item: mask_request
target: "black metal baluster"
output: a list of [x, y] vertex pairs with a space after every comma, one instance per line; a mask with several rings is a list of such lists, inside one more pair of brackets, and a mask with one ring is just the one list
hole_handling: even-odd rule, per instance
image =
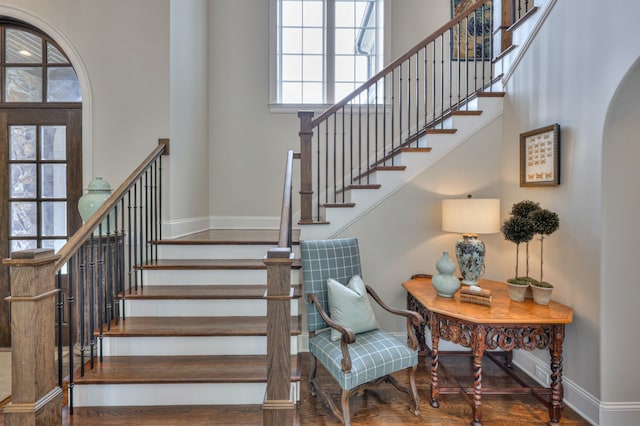
[[[135, 233], [135, 226], [132, 222], [132, 217], [134, 217], [132, 210], [133, 208], [131, 200], [132, 198], [132, 194], [131, 189], [127, 191], [127, 225], [128, 233], [127, 237], [128, 243], [127, 242], [128, 252], [128, 290], [131, 294], [133, 285], [136, 278], [133, 274], [133, 267], [135, 264], [135, 252], [132, 245], [134, 242], [133, 234]], [[134, 287], [137, 289], [137, 282]]]
[[433, 40], [432, 44], [433, 48], [432, 69], [433, 93], [432, 97], [433, 113], [433, 123], [436, 124], [436, 111], [437, 107], [436, 103], [437, 95], [436, 67], [437, 54], [436, 49], [436, 40]]
[[362, 145], [362, 103], [359, 102], [358, 105], [358, 130], [357, 128], [358, 136], [358, 183], [361, 184], [362, 182], [362, 150], [363, 152]]
[[138, 250], [139, 248], [140, 266], [140, 288], [144, 288], [144, 276], [143, 269], [146, 264], [147, 260], [145, 254], [146, 246], [145, 235], [146, 237], [144, 210], [145, 191], [144, 189], [143, 176], [141, 176], [138, 181], [140, 187], [139, 194], [139, 203], [137, 212], [139, 217], [139, 243]]
[[321, 169], [320, 160], [321, 156], [320, 145], [320, 129], [319, 125], [316, 132], [317, 144], [317, 181], [316, 185], [317, 189], [317, 196], [316, 194], [317, 202], [317, 220], [320, 221], [321, 219], [320, 215], [321, 201], [321, 196], [320, 192], [321, 184]]
[[94, 236], [92, 232], [90, 239], [89, 268], [89, 316], [90, 350], [90, 361], [91, 369], [94, 369], [95, 346], [95, 319], [95, 259]]
[[[74, 280], [75, 276], [74, 271], [75, 266], [74, 261], [75, 256], [72, 256], [67, 263], [69, 292], [68, 297], [68, 329], [69, 347], [68, 351], [69, 361], [69, 381], [67, 390], [68, 392], [69, 412], [72, 416], [73, 414], [74, 372], [74, 364], [75, 346], [74, 329], [73, 325], [75, 320], [74, 315], [75, 304], [73, 288], [75, 284]], [[62, 356], [59, 350], [59, 359], [62, 360]], [[60, 380], [60, 386], [62, 385]]]
[[[137, 243], [138, 239], [137, 234], [138, 233], [137, 226], [137, 216], [136, 212], [137, 208], [137, 184], [133, 184], [133, 203], [131, 207], [131, 213], [133, 220], [133, 230], [131, 238], [133, 245], [130, 244], [130, 249], [133, 253], [133, 264], [130, 265], [130, 270], [138, 266], [138, 256]], [[137, 293], [138, 289], [138, 273], [133, 273], [134, 289]], [[131, 198], [131, 191], [128, 196]]]
[[390, 152], [393, 153], [395, 149], [395, 113], [396, 109], [395, 92], [395, 69], [393, 69], [391, 73], [391, 115], [390, 119], [391, 123], [390, 135], [391, 141], [391, 148]]
[[398, 101], [399, 108], [398, 115], [399, 113], [398, 119], [399, 135], [398, 142], [401, 147], [403, 143], [403, 94], [404, 90], [403, 81], [403, 73], [402, 64], [400, 64], [398, 68], [399, 78], [399, 85], [398, 89], [399, 95], [399, 103]]
[[58, 385], [62, 388], [63, 380], [63, 339], [62, 326], [64, 317], [63, 312], [64, 305], [62, 287], [61, 271], [58, 271], [56, 275], [56, 285], [57, 293], [56, 297], [57, 315], [57, 341], [58, 363]]
[[139, 257], [140, 261], [139, 266], [140, 284], [140, 288], [143, 288], [144, 284], [144, 268], [146, 259], [144, 257], [145, 247], [144, 236], [145, 234], [144, 229], [143, 204], [144, 196], [142, 176], [137, 180], [136, 186], [140, 185], [139, 186], [139, 201], [137, 212], [139, 222], [138, 243], [137, 249], [139, 250]]
[[415, 122], [416, 147], [420, 146], [418, 142], [419, 138], [419, 121], [420, 113], [419, 109], [420, 103], [420, 70], [419, 51], [415, 54], [416, 62], [416, 66], [415, 70], [416, 74], [415, 86], [416, 94], [416, 99], [415, 103], [416, 107], [415, 116], [416, 124]]
[[458, 58], [457, 56], [458, 74], [458, 85], [457, 92], [458, 103], [460, 103], [462, 98], [461, 93], [462, 74], [461, 65], [461, 30], [462, 32], [461, 24], [461, 20], [456, 24], [458, 29], [457, 34], [458, 34], [457, 41], [457, 50]]
[[429, 84], [428, 71], [428, 45], [425, 45], [423, 49], [424, 53], [423, 63], [424, 81], [423, 80], [424, 102], [423, 110], [424, 118], [424, 123], [423, 127], [426, 129], [428, 126], [428, 94], [429, 96], [428, 88]]
[[113, 319], [113, 306], [114, 302], [113, 285], [113, 278], [112, 269], [113, 271], [112, 241], [113, 235], [111, 231], [111, 211], [106, 219], [107, 226], [106, 255], [106, 306], [106, 320], [107, 330], [111, 330], [111, 323]]
[[386, 114], [386, 110], [388, 102], [387, 81], [387, 75], [385, 75], [383, 81], [383, 111], [385, 112], [383, 115], [383, 139], [382, 143], [383, 151], [382, 156], [383, 154], [384, 163], [382, 163], [386, 165], [387, 149], [387, 120], [388, 114]]
[[342, 201], [344, 204], [346, 197], [345, 185], [346, 177], [346, 161], [345, 156], [346, 152], [345, 141], [345, 108], [343, 107], [341, 108], [342, 124], [342, 132], [341, 130], [342, 138]]
[[86, 243], [79, 249], [78, 254], [79, 257], [78, 262], [79, 275], [78, 279], [79, 301], [79, 310], [78, 308], [79, 316], [78, 321], [80, 340], [80, 361], [81, 377], [84, 377], [85, 371], [85, 361], [84, 363], [86, 347], [86, 291], [85, 293], [87, 267], [86, 266]]
[[329, 129], [329, 124], [328, 119], [324, 122], [325, 132], [325, 177], [326, 175], [325, 182], [325, 203], [329, 203], [329, 133], [328, 135]]
[[353, 101], [350, 104], [349, 121], [350, 130], [349, 128], [350, 136], [350, 168], [349, 166], [350, 172], [350, 185], [354, 183], [354, 179], [353, 172], [354, 168], [353, 161], [354, 156], [353, 153], [353, 148], [354, 150], [353, 143]]
[[[445, 96], [444, 89], [445, 91], [444, 80], [444, 42], [444, 38], [440, 36], [440, 45], [441, 43], [440, 50], [441, 48], [440, 55], [440, 78], [441, 86], [440, 91], [441, 89], [440, 110], [440, 117], [441, 119], [444, 112], [444, 100]], [[440, 127], [444, 129], [444, 124], [443, 120], [440, 120]]]
[[468, 58], [469, 52], [469, 16], [465, 16], [465, 24], [466, 22], [465, 29], [466, 27], [465, 35], [466, 41], [465, 46], [465, 53], [466, 71], [465, 75], [466, 87], [466, 93], [465, 97], [469, 97], [469, 56]]
[[338, 203], [337, 182], [337, 117], [335, 111], [332, 115], [333, 123], [333, 127], [332, 125], [333, 131], [333, 188], [334, 202]]
[[99, 332], [99, 354], [100, 362], [103, 362], [103, 333], [105, 321], [104, 316], [104, 249], [103, 245], [104, 235], [102, 229], [103, 226], [101, 222], [98, 227], [99, 233], [97, 258], [98, 270], [97, 269], [98, 276], [96, 289], [98, 298], [98, 304], [97, 308]]
[[375, 131], [374, 135], [375, 151], [375, 160], [374, 164], [378, 165], [379, 157], [379, 140], [378, 136], [379, 132], [379, 113], [378, 109], [379, 105], [379, 96], [378, 89], [379, 91], [378, 84], [379, 80], [377, 80], [374, 87], [375, 93], [374, 97], [375, 101]]

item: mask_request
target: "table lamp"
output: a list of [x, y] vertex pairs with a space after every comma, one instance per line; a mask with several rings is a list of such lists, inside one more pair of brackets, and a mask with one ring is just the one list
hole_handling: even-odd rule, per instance
[[498, 233], [500, 229], [500, 199], [473, 199], [470, 195], [465, 199], [456, 199], [442, 200], [442, 231], [462, 233], [462, 238], [457, 241], [455, 249], [458, 266], [463, 278], [462, 284], [471, 285], [477, 285], [477, 281], [484, 272], [485, 243], [478, 239], [478, 234]]

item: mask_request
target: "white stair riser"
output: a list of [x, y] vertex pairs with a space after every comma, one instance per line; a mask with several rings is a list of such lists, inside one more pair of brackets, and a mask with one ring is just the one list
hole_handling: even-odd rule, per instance
[[[74, 386], [74, 407], [107, 406], [147, 406], [170, 405], [228, 405], [251, 404], [262, 404], [267, 383], [176, 383], [172, 384], [120, 384], [78, 385]], [[184, 419], [186, 425], [189, 419]]]
[[[201, 245], [158, 245], [158, 257], [164, 259], [259, 259], [263, 258], [269, 249], [275, 247], [275, 245], [243, 245], [239, 244], [235, 245], [210, 245], [205, 244]], [[299, 254], [299, 247], [294, 245], [293, 252]]]
[[[230, 285], [237, 284], [261, 284], [263, 285], [267, 283], [267, 273], [266, 269], [254, 270], [230, 270], [225, 269], [221, 270], [143, 270], [143, 281], [145, 285], [174, 285], [178, 284], [199, 285], [224, 284]], [[299, 275], [299, 270], [291, 270], [291, 285], [300, 284]]]
[[[182, 336], [130, 337], [109, 337], [102, 338], [102, 355], [107, 356], [155, 356], [196, 355], [266, 355], [266, 336]], [[291, 354], [297, 354], [298, 348], [297, 336], [291, 336]]]
[[[230, 316], [267, 316], [267, 301], [264, 299], [240, 299], [208, 300], [179, 299], [165, 300], [150, 300], [130, 299], [125, 301], [124, 306], [124, 311], [125, 317], [151, 316], [158, 317]], [[291, 300], [291, 315], [298, 316], [298, 299]]]

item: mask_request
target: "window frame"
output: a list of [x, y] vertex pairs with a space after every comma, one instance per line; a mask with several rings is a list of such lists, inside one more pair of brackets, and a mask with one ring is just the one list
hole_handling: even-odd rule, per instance
[[[272, 113], [292, 113], [302, 110], [311, 110], [317, 112], [323, 111], [339, 100], [335, 98], [335, 24], [334, 0], [323, 0], [326, 4], [326, 20], [324, 28], [334, 28], [327, 32], [325, 43], [332, 51], [332, 55], [326, 54], [325, 76], [323, 83], [326, 87], [326, 95], [327, 103], [282, 103], [278, 101], [278, 60], [278, 4], [279, 0], [270, 0], [270, 34], [269, 91], [269, 107]], [[383, 18], [381, 39], [383, 48], [380, 70], [386, 65], [390, 45], [388, 33], [390, 18], [390, 0], [375, 0], [382, 4]]]

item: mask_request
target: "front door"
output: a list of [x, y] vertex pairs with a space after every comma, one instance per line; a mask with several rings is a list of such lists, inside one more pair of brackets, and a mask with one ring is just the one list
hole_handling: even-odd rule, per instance
[[[81, 139], [81, 110], [77, 108], [62, 109], [32, 108], [0, 109], [0, 219], [0, 258], [10, 257], [12, 251], [39, 248], [50, 248], [57, 251], [82, 224], [77, 208], [77, 202], [82, 194]], [[1, 346], [8, 346], [10, 342], [9, 313], [8, 302], [3, 300], [0, 312]], [[0, 270], [0, 285], [3, 297], [10, 293], [9, 269], [3, 266]]]

